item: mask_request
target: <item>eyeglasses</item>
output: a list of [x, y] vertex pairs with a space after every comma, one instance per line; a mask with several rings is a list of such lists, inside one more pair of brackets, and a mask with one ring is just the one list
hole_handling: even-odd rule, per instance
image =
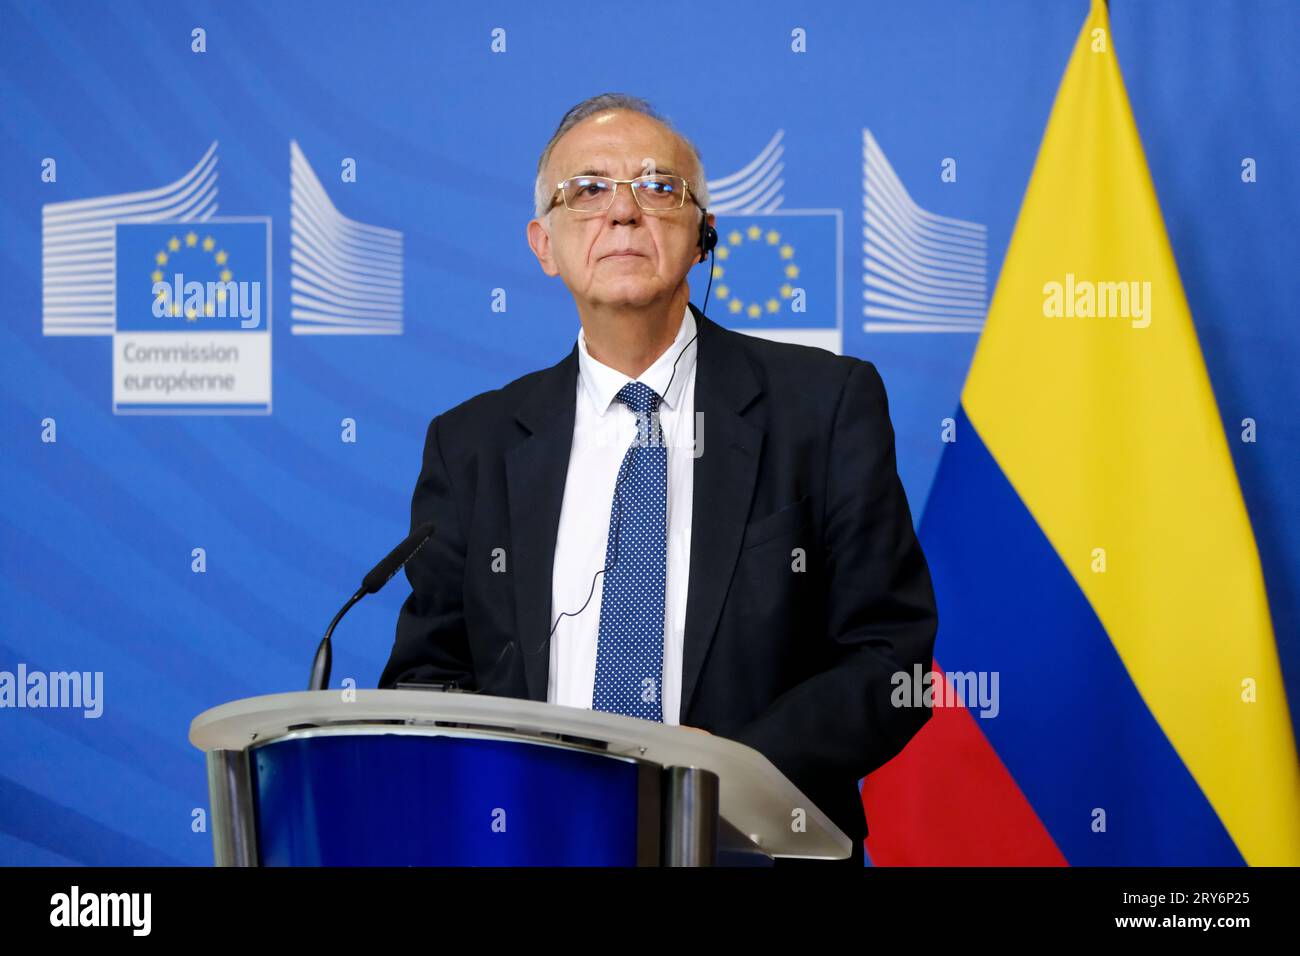
[[[677, 175], [655, 174], [624, 180], [600, 176], [584, 175], [572, 177], [558, 184], [556, 190], [560, 193], [565, 207], [572, 211], [586, 213], [604, 212], [612, 206], [618, 185], [622, 183], [628, 184], [639, 207], [651, 211], [667, 211], [681, 208], [690, 189], [688, 181]], [[553, 199], [548, 211], [558, 203]]]

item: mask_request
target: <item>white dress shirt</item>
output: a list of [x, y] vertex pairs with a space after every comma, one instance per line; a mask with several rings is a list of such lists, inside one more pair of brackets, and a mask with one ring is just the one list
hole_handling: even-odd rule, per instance
[[[624, 455], [637, 436], [636, 414], [614, 396], [632, 379], [592, 358], [587, 351], [584, 332], [580, 330], [577, 343], [579, 364], [573, 441], [556, 541], [550, 623], [555, 628], [550, 647], [548, 702], [591, 710], [592, 705], [604, 574], [597, 575], [605, 566], [614, 487]], [[636, 379], [662, 396], [659, 408], [663, 440], [667, 447], [667, 524], [662, 709], [664, 724], [679, 725], [683, 645], [690, 553], [693, 477], [695, 355], [696, 322], [688, 306], [673, 343]]]

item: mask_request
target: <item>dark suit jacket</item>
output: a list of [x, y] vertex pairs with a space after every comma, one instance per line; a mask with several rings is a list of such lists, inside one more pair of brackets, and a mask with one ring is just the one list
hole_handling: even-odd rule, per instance
[[[930, 664], [937, 619], [931, 583], [896, 469], [893, 433], [883, 384], [872, 363], [814, 348], [761, 340], [718, 326], [692, 306], [698, 327], [695, 410], [703, 416], [703, 452], [694, 462], [692, 532], [679, 721], [749, 745], [764, 754], [854, 840], [857, 866], [867, 829], [856, 781], [898, 753], [930, 715], [928, 709], [891, 707], [891, 674]], [[560, 363], [468, 400], [431, 420], [412, 506], [412, 526], [432, 520], [436, 534], [406, 567], [413, 590], [400, 611], [394, 648], [378, 685], [389, 688], [399, 681], [452, 681], [490, 695], [547, 700], [553, 556], [574, 428], [578, 357], [576, 346]], [[506, 572], [492, 571], [495, 549], [505, 549]], [[794, 571], [798, 547], [806, 554], [806, 569]]]

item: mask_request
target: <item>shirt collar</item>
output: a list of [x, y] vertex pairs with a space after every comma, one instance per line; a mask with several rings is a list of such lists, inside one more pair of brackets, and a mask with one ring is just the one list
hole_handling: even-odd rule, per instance
[[[662, 396], [661, 405], [671, 410], [677, 407], [695, 359], [696, 349], [687, 347], [696, 336], [696, 322], [688, 304], [673, 343], [636, 379]], [[597, 415], [604, 416], [617, 394], [631, 380], [624, 374], [591, 357], [587, 349], [584, 330], [580, 329], [578, 339], [580, 382]]]

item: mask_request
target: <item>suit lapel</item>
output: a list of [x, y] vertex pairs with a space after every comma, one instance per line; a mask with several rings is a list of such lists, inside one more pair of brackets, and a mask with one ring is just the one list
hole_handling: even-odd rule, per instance
[[547, 698], [550, 650], [549, 643], [553, 561], [574, 429], [578, 356], [576, 344], [567, 358], [544, 372], [516, 411], [516, 419], [531, 434], [506, 453], [506, 471], [512, 550], [508, 557], [515, 579], [517, 645], [523, 656], [528, 699], [543, 701]]
[[751, 502], [765, 432], [739, 415], [762, 391], [745, 354], [725, 339], [734, 334], [713, 323], [692, 305], [698, 327], [695, 411], [702, 420], [702, 453], [694, 461], [690, 569], [684, 640], [680, 717], [688, 715], [704, 662], [715, 633], [721, 609], [730, 584]]

